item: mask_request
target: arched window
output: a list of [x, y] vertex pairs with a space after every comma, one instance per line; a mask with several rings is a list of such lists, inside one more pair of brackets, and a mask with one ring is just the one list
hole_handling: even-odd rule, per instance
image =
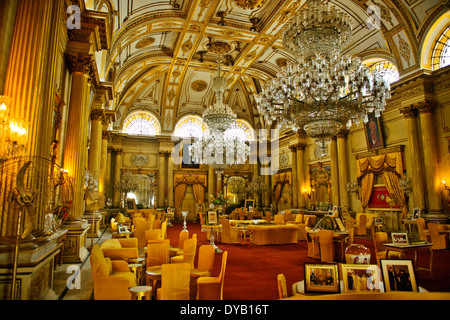
[[197, 116], [186, 116], [179, 121], [175, 127], [173, 134], [174, 136], [182, 138], [187, 138], [194, 137], [199, 138], [208, 132], [208, 128], [201, 118]]
[[247, 141], [251, 141], [254, 140], [254, 135], [255, 137], [254, 131], [251, 127], [247, 122], [243, 120], [237, 119], [235, 123], [233, 126], [225, 131], [225, 135], [231, 137], [238, 137], [242, 139]]
[[376, 62], [368, 67], [371, 72], [375, 72], [381, 74], [386, 82], [391, 83], [396, 82], [399, 78], [399, 73], [397, 67], [392, 63], [386, 60]]
[[450, 42], [449, 40], [450, 36], [450, 26], [445, 29], [445, 30], [440, 36], [436, 42], [434, 46], [431, 61], [432, 66], [432, 70], [436, 70], [443, 67], [450, 65], [450, 48], [449, 50]]
[[123, 128], [123, 132], [132, 135], [143, 135], [152, 136], [159, 135], [161, 130], [159, 123], [153, 115], [148, 112], [142, 111], [137, 111], [129, 115], [124, 122]]

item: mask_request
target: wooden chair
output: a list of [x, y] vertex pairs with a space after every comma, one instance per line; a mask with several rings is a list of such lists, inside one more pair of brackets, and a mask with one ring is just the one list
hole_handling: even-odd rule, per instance
[[313, 259], [321, 259], [320, 252], [320, 246], [318, 241], [312, 241], [312, 239], [309, 233], [307, 231], [311, 229], [308, 227], [305, 228], [306, 236], [307, 247], [308, 251], [307, 256]]
[[174, 264], [166, 264], [162, 265], [161, 280], [161, 288], [157, 290], [157, 300], [189, 300], [189, 296], [190, 274], [191, 267], [189, 263], [178, 263]]
[[359, 214], [359, 219], [354, 226], [354, 235], [367, 235], [367, 224], [366, 226], [367, 217], [365, 214], [361, 214], [360, 216]]
[[377, 263], [380, 267], [380, 259], [391, 259], [395, 258], [397, 259], [401, 258], [401, 252], [389, 251], [389, 257], [387, 254], [387, 250], [384, 246], [383, 244], [388, 243], [388, 234], [385, 232], [377, 232], [373, 234], [373, 240], [375, 253], [377, 261]]
[[194, 262], [197, 250], [197, 236], [195, 233], [192, 238], [185, 240], [183, 246], [183, 254], [171, 258], [171, 263], [188, 263], [191, 267], [191, 269], [194, 268]]
[[435, 223], [428, 222], [428, 228], [430, 235], [431, 241], [433, 244], [432, 249], [439, 250], [444, 249], [448, 249], [449, 245], [448, 244], [448, 240], [447, 235], [443, 234], [439, 234], [438, 225]]
[[417, 218], [416, 221], [418, 230], [419, 238], [420, 240], [427, 241], [431, 241], [430, 237], [430, 233], [428, 229], [427, 228], [424, 218]]
[[278, 289], [279, 299], [283, 299], [288, 298], [286, 278], [284, 274], [279, 274], [277, 275], [277, 279]]
[[332, 230], [327, 230], [323, 229], [318, 232], [319, 233], [320, 253], [321, 261], [324, 262], [333, 262], [335, 259], [335, 249], [333, 239], [333, 235], [334, 231]]
[[224, 251], [222, 257], [221, 271], [218, 277], [202, 277], [198, 278], [197, 283], [197, 300], [223, 300], [223, 287], [226, 268], [228, 253], [227, 251]]
[[197, 264], [197, 268], [193, 268], [190, 272], [191, 276], [190, 287], [190, 299], [195, 300], [197, 296], [197, 281], [199, 277], [210, 277], [213, 269], [215, 257], [215, 248], [210, 245], [202, 245], [199, 247], [199, 251]]

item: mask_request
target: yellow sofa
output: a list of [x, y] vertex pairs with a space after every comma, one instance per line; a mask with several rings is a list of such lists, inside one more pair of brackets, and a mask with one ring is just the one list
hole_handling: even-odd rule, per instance
[[137, 286], [136, 277], [130, 270], [128, 266], [128, 263], [122, 260], [115, 261], [104, 257], [103, 253], [97, 243], [92, 249], [90, 257], [91, 268], [93, 280], [94, 294], [94, 300], [131, 300], [131, 293], [129, 292], [129, 288]]
[[135, 259], [139, 257], [138, 248], [138, 238], [122, 238], [120, 239], [109, 239], [105, 241], [100, 245], [100, 249], [102, 250], [105, 257], [114, 260], [123, 260], [128, 261], [131, 259]]
[[288, 244], [293, 243], [298, 243], [298, 238], [299, 226], [291, 224], [289, 225], [249, 225], [247, 229], [250, 236], [250, 242], [256, 245]]

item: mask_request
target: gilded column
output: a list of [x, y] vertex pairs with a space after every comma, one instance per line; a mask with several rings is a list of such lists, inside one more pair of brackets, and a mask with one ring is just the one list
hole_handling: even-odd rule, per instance
[[87, 155], [87, 133], [89, 113], [89, 98], [91, 89], [89, 81], [90, 77], [89, 75], [93, 59], [90, 55], [76, 54], [68, 54], [67, 57], [70, 69], [72, 73], [72, 82], [68, 118], [68, 122], [64, 152], [64, 169], [68, 170], [68, 174], [72, 179], [74, 194], [73, 206], [71, 216], [74, 217], [81, 217], [84, 211], [84, 184]]
[[433, 214], [438, 214], [443, 212], [442, 203], [441, 204], [442, 198], [440, 187], [438, 159], [438, 154], [435, 129], [435, 123], [433, 120], [433, 112], [436, 106], [436, 103], [428, 101], [424, 101], [416, 105], [420, 115], [420, 122], [422, 130], [422, 141], [424, 161], [425, 177], [428, 205], [428, 213]]
[[305, 170], [304, 155], [304, 151], [306, 147], [306, 144], [302, 143], [298, 143], [300, 144], [296, 145], [297, 153], [296, 151], [297, 157], [297, 169], [298, 191], [298, 208], [306, 208], [306, 202], [305, 195], [304, 191], [306, 187], [305, 184]]
[[0, 30], [3, 30], [0, 34], [0, 95], [3, 95], [4, 89], [5, 80], [8, 68], [8, 62], [10, 57], [11, 47], [14, 31], [17, 9], [19, 1], [15, 0], [4, 0], [0, 2]]
[[412, 202], [413, 200], [413, 207], [420, 207], [423, 211], [426, 207], [425, 202], [425, 198], [422, 161], [418, 129], [417, 122], [417, 110], [413, 105], [400, 109], [400, 112], [404, 115], [407, 127], [409, 151], [412, 171], [411, 174], [412, 183], [413, 187], [412, 191], [413, 195]]
[[101, 151], [100, 169], [99, 184], [99, 192], [105, 195], [106, 196], [107, 185], [106, 182], [106, 178], [108, 162], [108, 144], [109, 132], [107, 131], [103, 131], [102, 129]]
[[337, 138], [333, 137], [329, 145], [330, 147], [330, 151], [331, 173], [331, 177], [332, 199], [332, 204], [336, 206], [340, 206], [339, 187], [339, 172], [337, 146]]
[[112, 155], [113, 147], [109, 147], [108, 145], [107, 150], [107, 161], [105, 177], [105, 190], [107, 193], [107, 198], [113, 198], [113, 190], [114, 188], [111, 183], [111, 177], [112, 159]]
[[346, 186], [348, 182], [348, 170], [347, 163], [346, 140], [346, 136], [349, 130], [341, 130], [337, 136], [337, 152], [338, 156], [339, 178], [339, 186], [340, 206], [349, 208], [349, 194], [346, 189]]
[[166, 152], [159, 152], [159, 164], [158, 185], [158, 198], [157, 207], [160, 208], [165, 208], [165, 190], [166, 184], [165, 186], [166, 176], [166, 171], [165, 158]]
[[210, 166], [208, 166], [208, 196], [206, 200], [207, 201], [209, 201], [209, 196], [212, 195], [214, 196], [215, 194], [215, 176], [214, 169]]
[[291, 155], [292, 161], [292, 197], [293, 203], [292, 207], [294, 208], [298, 208], [298, 191], [299, 185], [298, 181], [297, 168], [297, 150], [295, 146], [291, 146], [289, 147], [292, 153], [292, 157]]
[[93, 175], [94, 179], [99, 181], [100, 179], [101, 160], [102, 154], [102, 138], [103, 126], [102, 122], [104, 114], [104, 111], [101, 109], [93, 109], [90, 114], [91, 124], [91, 128], [90, 147], [88, 155], [88, 168], [89, 172]]
[[[122, 162], [122, 153], [123, 153], [122, 149], [115, 149], [115, 161], [114, 180], [114, 184], [115, 184], [121, 180]], [[113, 185], [114, 191], [114, 198], [113, 202], [115, 207], [121, 207], [121, 195], [122, 197], [120, 190], [116, 190]]]
[[167, 174], [167, 187], [168, 197], [167, 195], [168, 202], [168, 206], [173, 208], [174, 206], [174, 164], [172, 160], [171, 153], [169, 153], [168, 156], [168, 160], [167, 167], [168, 165]]

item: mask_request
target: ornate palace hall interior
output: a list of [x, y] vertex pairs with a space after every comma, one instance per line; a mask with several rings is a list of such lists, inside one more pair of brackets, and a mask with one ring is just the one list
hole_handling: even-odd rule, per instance
[[450, 300], [450, 0], [1, 0], [0, 13], [0, 300], [239, 300]]

